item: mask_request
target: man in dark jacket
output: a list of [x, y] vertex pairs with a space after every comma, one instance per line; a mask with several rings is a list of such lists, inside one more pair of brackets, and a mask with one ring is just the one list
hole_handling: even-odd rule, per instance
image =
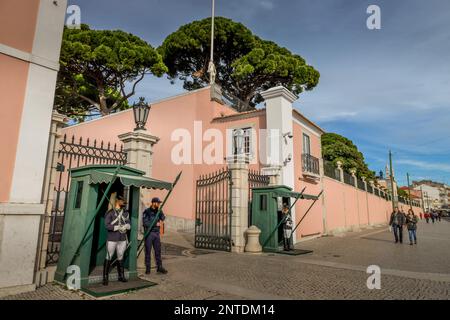
[[391, 214], [390, 221], [389, 225], [392, 227], [395, 239], [395, 243], [399, 243], [397, 242], [403, 243], [403, 228], [406, 222], [406, 215], [402, 212], [399, 211], [398, 207], [395, 207], [393, 213]]
[[108, 285], [109, 279], [109, 275], [111, 264], [111, 260], [116, 252], [117, 257], [118, 279], [122, 282], [127, 282], [124, 272], [123, 258], [128, 245], [128, 241], [127, 232], [131, 229], [129, 213], [124, 209], [126, 204], [124, 198], [120, 196], [118, 196], [115, 201], [114, 207], [105, 214], [105, 226], [108, 232], [106, 245], [107, 251], [106, 259], [104, 263], [103, 276], [103, 284]]
[[160, 221], [165, 221], [165, 214], [161, 211], [158, 218], [157, 216], [161, 202], [160, 198], [153, 198], [152, 201], [151, 206], [143, 212], [143, 222], [145, 233], [148, 234], [145, 240], [145, 254], [146, 274], [150, 274], [151, 268], [151, 252], [152, 246], [155, 252], [155, 256], [157, 267], [157, 272], [163, 274], [167, 274], [167, 270], [162, 266], [161, 250], [160, 231]]

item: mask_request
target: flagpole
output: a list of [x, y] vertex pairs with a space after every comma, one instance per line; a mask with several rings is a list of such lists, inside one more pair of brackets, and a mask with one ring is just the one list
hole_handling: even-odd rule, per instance
[[212, 0], [212, 18], [211, 35], [211, 46], [210, 61], [214, 62], [214, 43], [215, 25], [215, 0]]
[[214, 46], [215, 26], [215, 0], [212, 0], [211, 29], [211, 45], [210, 60], [208, 68], [209, 75], [210, 85], [214, 85], [215, 81], [216, 72], [214, 62]]

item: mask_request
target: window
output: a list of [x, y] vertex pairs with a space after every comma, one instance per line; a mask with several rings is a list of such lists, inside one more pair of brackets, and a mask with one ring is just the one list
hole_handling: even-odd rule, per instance
[[76, 187], [76, 193], [75, 200], [74, 209], [80, 209], [81, 207], [82, 196], [83, 190], [83, 186], [84, 182], [82, 181], [78, 181]]
[[311, 150], [310, 137], [308, 135], [304, 134], [303, 135], [303, 154], [311, 155]]
[[243, 154], [248, 155], [252, 154], [251, 153], [252, 147], [252, 140], [251, 142], [252, 134], [252, 128], [244, 128], [240, 129], [237, 129], [233, 130], [233, 155], [239, 155], [238, 144], [238, 134], [240, 130], [242, 131], [243, 135], [243, 142], [242, 146]]

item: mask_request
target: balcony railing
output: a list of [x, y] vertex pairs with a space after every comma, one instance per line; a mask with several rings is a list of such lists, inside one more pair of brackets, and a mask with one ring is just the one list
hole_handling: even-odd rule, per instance
[[320, 175], [320, 172], [319, 159], [309, 154], [303, 154], [302, 157], [302, 164], [303, 172], [306, 173], [311, 173], [315, 175]]

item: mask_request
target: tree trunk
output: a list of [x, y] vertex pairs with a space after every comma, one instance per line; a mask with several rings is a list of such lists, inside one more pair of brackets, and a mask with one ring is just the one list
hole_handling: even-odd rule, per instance
[[109, 115], [111, 110], [108, 108], [107, 103], [107, 98], [105, 95], [105, 91], [103, 87], [99, 87], [99, 110], [102, 116], [104, 116]]

